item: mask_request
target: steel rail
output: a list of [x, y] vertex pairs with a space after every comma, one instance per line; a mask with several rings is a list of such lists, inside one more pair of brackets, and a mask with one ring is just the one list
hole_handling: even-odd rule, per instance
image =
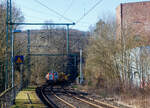
[[[114, 106], [105, 102], [104, 102], [97, 100], [96, 100], [92, 98], [83, 96], [84, 95], [80, 95], [78, 96], [82, 96], [82, 97], [87, 99], [88, 100], [93, 101], [102, 105], [107, 106], [105, 107], [116, 108], [120, 108], [115, 106]], [[105, 108], [101, 106], [93, 103], [85, 100], [86, 99], [82, 99], [76, 96], [73, 96], [70, 92], [69, 94], [66, 90], [66, 92], [68, 95], [73, 97], [81, 101], [91, 105], [98, 108]], [[64, 90], [65, 90], [65, 89], [64, 88]]]
[[[80, 98], [76, 97], [71, 94], [69, 94], [69, 93], [65, 91], [66, 93], [67, 94], [72, 97], [80, 101], [88, 104], [94, 107], [99, 108], [103, 108], [103, 107], [90, 102]], [[67, 103], [69, 102], [67, 102], [56, 95], [54, 96], [56, 96], [61, 100], [62, 100]], [[72, 108], [76, 108], [74, 105]], [[70, 105], [69, 104], [69, 106], [70, 106]], [[72, 105], [71, 104], [71, 106], [72, 106]]]
[[72, 108], [76, 108], [77, 107], [73, 105], [63, 99], [58, 96], [53, 92], [52, 92], [54, 96], [58, 99]]
[[[58, 96], [50, 89], [48, 89], [53, 95], [54, 96], [59, 100], [66, 104], [67, 105], [72, 108], [76, 108], [77, 107], [73, 105], [62, 99]], [[43, 96], [48, 103], [51, 104], [49, 101], [50, 100], [46, 97], [48, 96], [45, 96], [44, 92], [42, 91], [44, 90], [41, 91]]]
[[[91, 98], [92, 97], [86, 97], [80, 94], [79, 96], [82, 96], [80, 97], [74, 96], [73, 94], [67, 91], [63, 88], [63, 89], [65, 92], [64, 93], [71, 97], [76, 99], [82, 102], [90, 105], [97, 108], [120, 108], [117, 106], [115, 106], [106, 102], [103, 102], [99, 100]], [[52, 89], [48, 89], [53, 95], [54, 96], [59, 100], [63, 102], [65, 104], [72, 108], [77, 108], [77, 107], [71, 104], [65, 100], [58, 96], [56, 94]], [[49, 101], [48, 97], [46, 96], [45, 95], [42, 91], [43, 95], [44, 98], [45, 96], [45, 100], [51, 105], [51, 103]], [[92, 102], [91, 102], [89, 101], [94, 101]], [[94, 102], [95, 102], [96, 103], [92, 103]], [[84, 98], [86, 99], [83, 99]]]
[[120, 108], [115, 106], [114, 106], [105, 102], [100, 101], [89, 97], [83, 97], [85, 98], [98, 103], [101, 104], [105, 105], [112, 108]]
[[70, 94], [67, 95], [69, 95], [76, 99], [88, 104], [97, 108], [104, 108], [102, 106], [98, 105], [95, 104], [85, 100], [77, 97]]
[[48, 97], [43, 93], [45, 92], [43, 92], [46, 87], [42, 87], [41, 91], [40, 89], [42, 95], [44, 99], [48, 104], [50, 106], [53, 108], [58, 108], [53, 102], [48, 99]]
[[[79, 97], [75, 96], [68, 92], [64, 89], [63, 89], [67, 95], [73, 98], [75, 98], [75, 99], [87, 104], [88, 104], [96, 108], [106, 108], [104, 107], [113, 108], [120, 108], [115, 106], [114, 106], [105, 102], [102, 102], [98, 100], [96, 100], [92, 98], [88, 97], [84, 97], [83, 95], [78, 95], [81, 96], [84, 98], [85, 98], [85, 99], [83, 99]], [[72, 108], [77, 108], [77, 107], [71, 104], [65, 100], [60, 97], [61, 96], [56, 95], [55, 91], [54, 91], [50, 89], [48, 89], [53, 95], [54, 96], [59, 100], [65, 104]], [[43, 96], [45, 97], [47, 101], [49, 101], [45, 95]], [[89, 101], [94, 101], [92, 102], [91, 102]], [[87, 99], [88, 100], [84, 100], [86, 99]], [[95, 102], [96, 103], [92, 103], [94, 102]], [[99, 104], [96, 104], [97, 103]]]

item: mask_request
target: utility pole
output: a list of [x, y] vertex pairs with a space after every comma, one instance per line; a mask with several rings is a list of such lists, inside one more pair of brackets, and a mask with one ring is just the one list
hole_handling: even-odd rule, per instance
[[12, 74], [12, 89], [14, 86], [14, 33], [21, 32], [20, 30], [14, 30], [12, 31], [11, 40], [11, 66], [12, 72], [11, 70]]
[[20, 90], [21, 90], [23, 86], [22, 87], [23, 83], [23, 64], [20, 64]]
[[[7, 49], [6, 47], [7, 53], [7, 65], [6, 63], [7, 67], [6, 65], [7, 68], [6, 69], [7, 79], [6, 79], [8, 83], [8, 56], [9, 58], [8, 51], [8, 39], [9, 35], [8, 32], [10, 31], [11, 45], [11, 68], [12, 76], [11, 74], [12, 80], [12, 84], [11, 85], [13, 89], [12, 88], [12, 92], [13, 104], [15, 99], [15, 93], [16, 95], [14, 87], [14, 35], [12, 31], [13, 25], [9, 25], [12, 23], [12, 1], [10, 0], [9, 1], [7, 0], [7, 17], [6, 21], [7, 19], [6, 24], [7, 22], [6, 27], [6, 39]], [[8, 85], [7, 86], [8, 88]]]
[[80, 83], [81, 85], [83, 81], [83, 77], [82, 66], [82, 52], [83, 52], [81, 48], [80, 51]]
[[28, 42], [27, 50], [28, 54], [28, 74], [27, 77], [28, 75], [28, 80], [27, 84], [29, 84], [30, 71], [30, 30], [27, 30]]
[[69, 54], [69, 25], [67, 25], [67, 49], [66, 47], [67, 50], [67, 54]]
[[[12, 25], [11, 26], [10, 24], [10, 28], [11, 40], [11, 65], [12, 79], [12, 89], [14, 86], [14, 35], [12, 31]], [[8, 23], [12, 24], [11, 23], [12, 23], [12, 1], [10, 0], [9, 3], [10, 4], [9, 11], [9, 18], [10, 18]]]
[[5, 91], [8, 87], [8, 27], [9, 13], [9, 1], [7, 0], [7, 6], [6, 19], [6, 54], [5, 65], [6, 63], [5, 70], [6, 70], [5, 73]]
[[12, 89], [14, 86], [14, 32], [12, 32], [11, 45], [11, 62], [12, 76]]

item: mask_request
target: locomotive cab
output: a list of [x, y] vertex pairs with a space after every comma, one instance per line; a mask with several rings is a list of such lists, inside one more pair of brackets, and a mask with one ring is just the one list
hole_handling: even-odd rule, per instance
[[68, 75], [67, 75], [63, 72], [54, 72], [52, 71], [48, 73], [45, 78], [46, 78], [46, 82], [49, 84], [53, 85], [54, 84], [60, 84], [66, 82], [68, 79]]
[[47, 83], [55, 83], [58, 79], [58, 72], [52, 72], [54, 71], [50, 72], [46, 75], [46, 79]]

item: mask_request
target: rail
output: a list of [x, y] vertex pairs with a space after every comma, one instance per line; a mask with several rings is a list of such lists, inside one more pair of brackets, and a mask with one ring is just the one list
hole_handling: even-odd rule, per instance
[[[72, 94], [68, 92], [64, 89], [63, 89], [65, 94], [66, 94], [70, 97], [75, 98], [77, 100], [90, 105], [91, 106], [97, 108], [120, 108], [115, 106], [114, 106], [107, 103], [106, 102], [96, 101], [94, 99], [90, 98], [90, 99], [86, 97], [80, 96], [79, 97]], [[78, 106], [75, 106], [63, 99], [54, 93], [54, 91], [51, 91], [55, 97], [61, 101], [66, 104], [70, 107], [72, 108], [76, 108]], [[82, 97], [84, 98], [81, 98]]]
[[53, 92], [52, 92], [55, 97], [64, 103], [72, 108], [76, 108], [77, 107], [64, 100], [58, 96]]
[[57, 104], [55, 104], [49, 99], [45, 93], [46, 86], [42, 86], [44, 87], [38, 88], [37, 87], [36, 92], [37, 94], [41, 100], [42, 101], [44, 101], [42, 102], [48, 106], [48, 107], [53, 108], [59, 108], [55, 105]]
[[77, 95], [76, 95], [73, 93], [69, 92], [64, 89], [61, 89], [64, 91], [58, 90], [57, 91], [57, 87], [55, 92], [54, 88], [51, 88], [45, 87], [41, 89], [41, 93], [44, 99], [44, 101], [50, 105], [51, 105], [52, 108], [58, 108], [58, 103], [57, 103], [50, 99], [52, 98], [48, 97], [48, 95], [53, 96], [59, 100], [59, 102], [64, 103], [62, 104], [66, 105], [71, 108], [75, 108], [79, 107], [78, 105], [74, 104], [72, 104], [72, 102], [65, 101], [67, 100], [63, 98], [65, 97], [62, 98], [61, 95], [58, 94], [57, 96], [57, 93], [64, 93], [64, 95], [70, 98], [74, 98], [74, 99], [79, 101], [83, 103], [84, 104], [97, 108], [120, 108], [111, 104], [106, 103], [108, 102], [103, 102], [99, 100], [96, 100], [92, 98], [83, 96], [79, 94]]
[[[79, 98], [78, 96], [74, 96], [74, 95], [68, 92], [64, 89], [66, 91], [66, 95], [67, 94], [72, 97], [78, 100], [88, 104], [96, 108], [106, 108], [104, 107], [111, 108], [120, 108], [113, 105], [109, 104], [105, 102], [99, 101], [101, 100], [96, 100], [92, 98], [83, 96], [84, 95], [79, 95]], [[82, 97], [82, 98], [81, 99], [81, 97]], [[91, 102], [90, 103], [90, 101], [91, 101]]]

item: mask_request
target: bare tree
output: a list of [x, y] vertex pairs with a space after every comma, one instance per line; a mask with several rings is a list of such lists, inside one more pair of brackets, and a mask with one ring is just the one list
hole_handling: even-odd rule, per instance
[[[0, 65], [4, 66], [3, 67], [3, 71], [2, 69], [3, 73], [5, 68], [5, 61], [7, 56], [8, 60], [10, 60], [10, 55], [6, 55], [7, 51], [6, 53], [6, 1], [1, 1], [0, 6], [0, 63], [1, 61]], [[14, 6], [12, 8], [12, 21], [14, 22], [18, 22], [18, 21], [22, 22], [24, 19], [24, 18], [19, 8], [18, 8]], [[8, 43], [10, 43], [10, 35], [8, 38]], [[17, 28], [19, 26], [13, 26], [13, 29]], [[10, 47], [8, 47], [8, 52], [10, 52]], [[5, 79], [4, 76], [4, 75], [0, 78]], [[0, 88], [4, 87], [4, 85], [1, 87]], [[9, 66], [8, 69], [10, 68]]]
[[[139, 70], [139, 67], [143, 65], [137, 65], [142, 62], [141, 61], [136, 59], [138, 58], [137, 53], [134, 48], [144, 45], [146, 39], [141, 36], [141, 37], [142, 38], [138, 39], [134, 36], [134, 32], [130, 29], [129, 28], [125, 30], [125, 29], [121, 31], [121, 38], [117, 40], [116, 37], [116, 28], [115, 21], [110, 20], [106, 21], [101, 20], [96, 24], [96, 28], [93, 35], [89, 41], [89, 46], [88, 44], [86, 55], [85, 72], [85, 76], [87, 83], [96, 87], [106, 88], [104, 89], [113, 91], [122, 90], [124, 91], [133, 87], [133, 70]], [[134, 62], [136, 65], [136, 67], [133, 66]]]

